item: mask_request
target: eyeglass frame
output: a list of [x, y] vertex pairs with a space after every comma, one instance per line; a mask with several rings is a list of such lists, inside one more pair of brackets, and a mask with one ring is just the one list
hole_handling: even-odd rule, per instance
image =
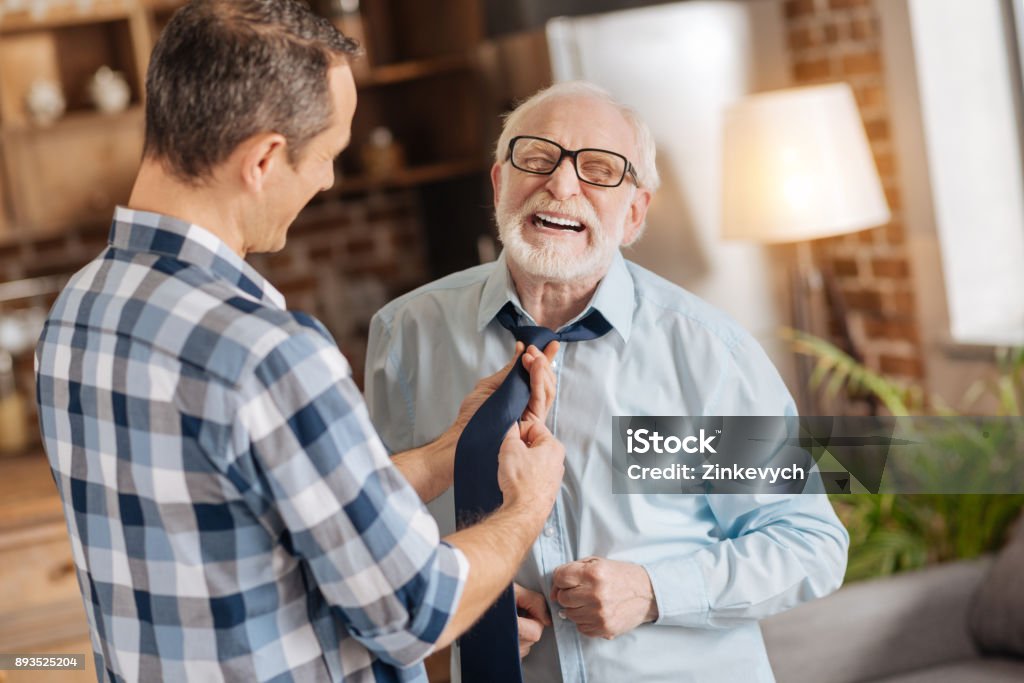
[[[551, 176], [556, 171], [566, 157], [572, 159], [572, 166], [579, 181], [596, 187], [611, 188], [620, 187], [628, 173], [636, 187], [640, 187], [636, 169], [625, 155], [609, 150], [598, 148], [582, 148], [575, 150], [568, 150], [556, 142], [543, 137], [528, 135], [520, 135], [512, 138], [509, 142], [506, 160], [516, 169], [529, 174]], [[587, 151], [606, 153], [620, 158], [626, 163], [623, 172], [618, 182], [612, 185], [596, 183], [586, 180], [580, 176], [577, 160], [579, 154]], [[560, 155], [550, 171], [546, 172], [525, 169], [517, 165], [513, 159], [513, 150], [516, 142], [522, 139], [539, 140], [553, 145], [560, 150]]]

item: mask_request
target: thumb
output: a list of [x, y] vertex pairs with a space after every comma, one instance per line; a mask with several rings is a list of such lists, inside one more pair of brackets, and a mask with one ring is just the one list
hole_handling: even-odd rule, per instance
[[531, 420], [523, 423], [522, 425], [516, 425], [521, 427], [521, 439], [531, 447], [549, 438], [553, 438], [549, 430], [543, 422], [535, 421]]
[[514, 366], [520, 357], [524, 352], [526, 347], [523, 341], [516, 341], [512, 358], [510, 360], [503, 369], [503, 375], [508, 373]]
[[526, 348], [522, 342], [517, 342], [514, 353], [510, 361], [504, 366], [492, 374], [480, 379], [476, 388], [483, 391], [492, 392], [498, 388], [513, 369], [515, 364]]
[[514, 421], [504, 437], [503, 442], [515, 441], [518, 442], [522, 441], [520, 426], [519, 421]]

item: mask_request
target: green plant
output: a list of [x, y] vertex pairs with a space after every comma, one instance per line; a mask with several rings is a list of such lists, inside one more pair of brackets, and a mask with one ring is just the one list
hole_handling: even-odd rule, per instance
[[[1009, 527], [1024, 507], [1024, 494], [976, 494], [954, 495], [926, 494], [831, 495], [832, 505], [852, 536], [846, 580], [857, 580], [918, 568], [931, 563], [975, 557], [1000, 546]], [[810, 380], [811, 388], [833, 398], [843, 391], [852, 396], [872, 395], [893, 417], [925, 414], [956, 415], [956, 411], [938, 397], [926, 395], [920, 387], [896, 382], [875, 372], [829, 342], [805, 333], [787, 330], [784, 334], [796, 352], [809, 356], [815, 363]], [[996, 378], [977, 381], [965, 395], [965, 403], [969, 408], [986, 396], [994, 396], [998, 416], [1020, 416], [1024, 404], [1024, 349], [1002, 350], [997, 356]], [[972, 437], [953, 435], [946, 446], [955, 452], [959, 444], [966, 450], [979, 448], [977, 443], [966, 443]]]

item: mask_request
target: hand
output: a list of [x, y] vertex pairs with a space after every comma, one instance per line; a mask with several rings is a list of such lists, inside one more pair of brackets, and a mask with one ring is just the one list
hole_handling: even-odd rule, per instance
[[563, 565], [554, 570], [551, 595], [552, 601], [562, 606], [566, 617], [575, 623], [581, 634], [610, 640], [644, 623], [657, 620], [658, 612], [650, 577], [641, 565], [602, 558], [591, 557]]
[[471, 392], [464, 398], [453, 426], [460, 433], [485, 400], [497, 389], [522, 355], [524, 368], [528, 371], [530, 377], [531, 395], [525, 411], [522, 415], [521, 420], [544, 422], [555, 398], [555, 377], [550, 365], [560, 347], [558, 341], [551, 341], [543, 352], [532, 345], [524, 351], [523, 342], [517, 342], [512, 359], [497, 372], [480, 380]]
[[523, 356], [523, 365], [530, 375], [530, 399], [521, 419], [525, 422], [539, 422], [544, 423], [555, 398], [556, 382], [554, 374], [550, 364], [556, 356], [559, 348], [559, 341], [551, 341], [542, 352], [533, 344], [527, 348]]
[[519, 357], [524, 352], [524, 344], [517, 341], [512, 359], [503, 367], [495, 373], [478, 381], [475, 387], [464, 399], [460, 407], [453, 427], [460, 433], [470, 419], [477, 411], [482, 404], [500, 385], [507, 375], [511, 371]]
[[527, 656], [532, 646], [540, 640], [544, 627], [552, 624], [547, 604], [542, 594], [524, 588], [518, 584], [514, 584], [515, 597], [518, 616], [519, 650], [521, 659]]
[[505, 437], [498, 453], [498, 484], [503, 496], [503, 506], [527, 506], [546, 517], [553, 507], [564, 473], [564, 447], [541, 422], [513, 423]]

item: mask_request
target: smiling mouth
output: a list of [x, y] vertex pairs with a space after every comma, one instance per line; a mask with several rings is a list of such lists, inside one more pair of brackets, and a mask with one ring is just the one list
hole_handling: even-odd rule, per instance
[[543, 213], [537, 213], [532, 216], [532, 222], [535, 226], [558, 230], [570, 231], [579, 233], [583, 231], [586, 226], [578, 221]]

